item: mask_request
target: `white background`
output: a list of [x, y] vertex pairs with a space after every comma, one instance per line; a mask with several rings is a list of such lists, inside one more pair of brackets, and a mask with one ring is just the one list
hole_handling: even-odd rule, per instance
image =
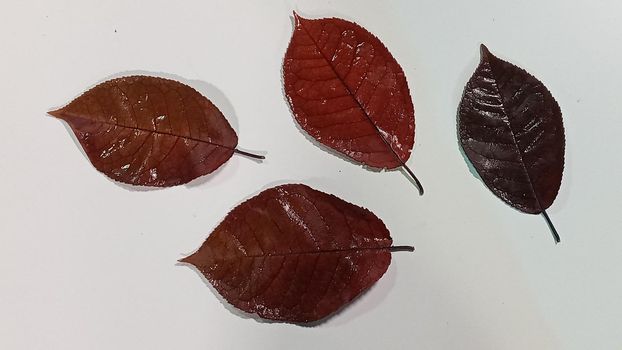
[[[437, 1], [231, 1], [2, 1], [0, 18], [0, 349], [348, 349], [621, 349], [622, 296], [621, 143], [622, 28], [619, 19], [622, 9], [620, 1]], [[388, 272], [370, 291], [340, 313], [314, 328], [258, 321], [235, 312], [223, 302], [194, 270], [175, 261], [195, 250], [232, 207], [265, 188], [287, 182], [302, 182], [368, 208], [384, 220], [397, 244], [415, 244], [416, 253], [396, 253]], [[356, 21], [381, 38], [406, 71], [416, 110], [416, 146], [408, 163], [421, 180], [427, 192], [422, 198], [401, 171], [373, 172], [337, 157], [311, 142], [296, 126], [282, 93], [281, 62], [292, 31], [292, 10], [311, 18], [334, 16]], [[95, 84], [108, 78], [138, 72], [178, 79], [198, 89], [222, 109], [238, 133], [241, 148], [267, 154], [263, 164], [236, 155], [216, 173], [184, 186], [142, 192], [114, 183], [92, 167], [62, 122], [45, 115], [46, 111], [61, 106]], [[563, 109], [567, 143], [565, 171], [560, 193], [549, 212], [563, 239], [556, 247], [542, 217], [519, 213], [495, 197], [470, 171], [459, 150], [456, 134], [456, 111], [464, 85], [476, 67], [482, 41], [499, 56], [527, 69], [547, 85]]]

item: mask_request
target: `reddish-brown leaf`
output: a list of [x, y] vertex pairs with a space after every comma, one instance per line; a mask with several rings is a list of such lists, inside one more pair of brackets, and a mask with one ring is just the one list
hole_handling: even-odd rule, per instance
[[564, 131], [560, 107], [543, 83], [519, 67], [495, 57], [483, 44], [481, 50], [481, 62], [466, 86], [459, 110], [459, 137], [465, 153], [488, 188], [496, 195], [510, 205], [524, 212], [534, 214], [542, 213], [549, 224], [558, 243], [559, 238], [545, 211], [553, 202], [560, 187], [564, 163], [564, 152], [565, 146]]
[[186, 183], [200, 176], [211, 173], [229, 159], [234, 152], [247, 153], [236, 150], [237, 135], [217, 107], [193, 88], [176, 81], [148, 76], [129, 76], [106, 81], [87, 91], [66, 106], [49, 114], [65, 121], [69, 124], [95, 168], [115, 180], [135, 185], [166, 187]]
[[359, 162], [372, 167], [392, 169], [403, 166], [417, 182], [420, 192], [423, 188], [405, 164], [410, 156], [414, 141], [414, 110], [407, 82], [403, 70], [381, 41], [365, 29], [355, 23], [336, 18], [309, 20], [295, 14], [295, 28], [284, 61], [284, 88], [295, 118], [304, 130], [321, 143]]
[[264, 191], [233, 209], [211, 234], [198, 251], [181, 261], [194, 265], [201, 271], [223, 297], [236, 307], [250, 313], [255, 313], [264, 318], [292, 322], [308, 322], [321, 319], [334, 312], [375, 283], [386, 272], [391, 260], [390, 250], [409, 247], [391, 247], [392, 240], [383, 222], [368, 210], [346, 202], [336, 197], [300, 184], [291, 184], [276, 187]]

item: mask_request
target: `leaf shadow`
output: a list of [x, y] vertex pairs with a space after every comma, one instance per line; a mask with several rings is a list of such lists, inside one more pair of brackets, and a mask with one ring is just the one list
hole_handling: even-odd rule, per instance
[[[390, 291], [394, 286], [396, 281], [396, 267], [391, 265], [382, 277], [369, 288], [363, 291], [353, 299], [338, 309], [334, 312], [319, 320], [306, 323], [264, 319], [254, 313], [249, 313], [237, 308], [226, 300], [200, 271], [197, 267], [191, 264], [178, 261], [175, 266], [186, 266], [191, 268], [194, 272], [198, 274], [203, 282], [217, 298], [220, 303], [230, 312], [235, 315], [244, 319], [252, 319], [259, 323], [266, 324], [291, 324], [302, 327], [311, 328], [327, 324], [342, 325], [370, 311], [379, 305], [388, 295]], [[316, 183], [323, 178], [310, 178], [304, 181], [296, 180], [276, 180], [264, 185], [261, 189], [256, 190], [251, 194], [241, 199], [234, 203], [229, 212], [244, 202], [254, 197], [265, 190], [279, 185], [300, 183], [303, 184], [312, 182]], [[354, 308], [353, 312], [343, 313], [343, 311], [349, 308], [353, 305], [358, 305], [363, 296], [369, 294], [373, 289], [375, 298], [367, 303], [365, 308]], [[182, 258], [192, 255], [197, 249], [183, 255]], [[322, 188], [315, 188], [321, 191], [328, 193], [333, 193]], [[380, 294], [375, 292], [381, 285], [385, 285], [385, 287], [379, 290]], [[219, 223], [213, 226], [215, 228]], [[349, 202], [347, 198], [344, 200]]]
[[[83, 94], [83, 93], [104, 82], [112, 79], [130, 76], [150, 76], [168, 79], [178, 81], [191, 87], [210, 100], [223, 114], [237, 134], [239, 125], [237, 115], [233, 106], [223, 92], [214, 85], [202, 80], [185, 78], [181, 76], [169, 73], [148, 71], [144, 70], [128, 70], [109, 75], [81, 91], [78, 95], [73, 97], [71, 101]], [[94, 170], [103, 174], [105, 178], [117, 186], [132, 192], [146, 192], [163, 190], [169, 187], [155, 187], [127, 184], [113, 179], [96, 169], [93, 165], [73, 131], [67, 122], [60, 120], [76, 146]], [[188, 188], [192, 188], [201, 186], [215, 179], [213, 178], [220, 178], [219, 174], [224, 170], [225, 166], [231, 166], [231, 159], [211, 173], [198, 177], [183, 185]], [[260, 164], [262, 160], [247, 157], [243, 157]], [[252, 152], [259, 154], [265, 154], [265, 152]], [[55, 109], [62, 108], [57, 106]]]
[[464, 66], [460, 75], [461, 80], [459, 81], [464, 81], [464, 85], [456, 84], [454, 86], [454, 92], [453, 96], [457, 96], [457, 106], [455, 118], [456, 122], [456, 127], [455, 131], [456, 135], [456, 144], [459, 151], [466, 164], [469, 171], [473, 176], [485, 185], [483, 180], [471, 162], [468, 158], [464, 150], [460, 140], [459, 127], [459, 117], [460, 105], [463, 98], [466, 92], [466, 85], [475, 70], [476, 69], [472, 67], [477, 67], [478, 63], [478, 60], [474, 58], [471, 58], [468, 64]]
[[457, 138], [456, 141], [457, 147], [466, 165], [468, 170], [474, 177], [485, 185], [484, 181], [483, 180], [471, 162], [466, 154], [460, 141], [459, 129], [457, 126], [456, 130], [456, 134]]

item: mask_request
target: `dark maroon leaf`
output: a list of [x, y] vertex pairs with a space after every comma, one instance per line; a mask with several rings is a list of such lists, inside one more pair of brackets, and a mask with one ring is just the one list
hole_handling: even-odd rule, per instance
[[496, 57], [482, 44], [480, 64], [466, 86], [459, 110], [459, 135], [462, 146], [467, 156], [488, 188], [496, 195], [510, 205], [526, 213], [544, 215], [552, 230], [557, 243], [560, 239], [545, 211], [553, 202], [560, 187], [564, 163], [564, 154], [565, 142], [561, 111], [557, 103], [548, 90], [541, 82], [521, 68]]
[[383, 222], [368, 210], [346, 202], [336, 197], [300, 184], [292, 184], [275, 187], [264, 191], [233, 209], [211, 234], [197, 252], [182, 260], [197, 267], [225, 299], [236, 307], [250, 313], [255, 313], [264, 318], [292, 322], [309, 322], [324, 318], [352, 300], [376, 282], [386, 272], [391, 260], [391, 251], [404, 249], [412, 251], [413, 247], [391, 247], [392, 240]]
[[236, 150], [237, 136], [225, 118], [215, 105], [191, 87], [176, 81], [148, 76], [132, 76], [109, 80], [94, 87], [64, 107], [48, 113], [65, 121], [69, 124], [95, 168], [114, 180], [135, 185], [166, 187], [186, 183], [200, 176], [213, 172], [231, 157], [234, 152], [257, 158], [264, 158]]
[[309, 20], [295, 14], [295, 29], [284, 59], [284, 89], [295, 117], [304, 130], [321, 143], [363, 164], [377, 168], [393, 169], [402, 166], [413, 178], [422, 194], [424, 189], [405, 163], [409, 158], [414, 142], [414, 110], [407, 82], [403, 70], [392, 55], [378, 38], [357, 24], [337, 18]]

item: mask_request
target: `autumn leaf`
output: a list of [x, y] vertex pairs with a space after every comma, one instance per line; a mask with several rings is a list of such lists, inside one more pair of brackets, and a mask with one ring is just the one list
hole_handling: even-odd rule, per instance
[[52, 116], [67, 121], [95, 168], [114, 180], [134, 185], [165, 187], [183, 184], [214, 171], [229, 159], [234, 152], [255, 158], [264, 158], [237, 149], [237, 135], [218, 108], [193, 88], [174, 80], [145, 76], [129, 76], [106, 81], [89, 90], [61, 109], [49, 112]]
[[394, 169], [401, 166], [413, 177], [422, 195], [423, 188], [413, 173], [405, 163], [409, 159], [414, 142], [414, 109], [405, 75], [399, 64], [380, 40], [361, 26], [339, 18], [305, 19], [295, 13], [295, 29], [285, 56], [283, 68], [285, 92], [296, 120], [304, 130], [321, 143], [356, 161], [375, 168]]
[[179, 261], [195, 265], [227, 301], [243, 311], [256, 314], [263, 318], [291, 322], [309, 322], [321, 319], [333, 313], [359, 295], [377, 281], [386, 272], [391, 260], [391, 251], [415, 249], [411, 247], [391, 247], [392, 240], [383, 222], [370, 211], [301, 184], [292, 184], [270, 188], [234, 208], [210, 235], [197, 252]]
[[559, 106], [543, 83], [519, 67], [495, 57], [483, 44], [481, 50], [481, 62], [466, 86], [458, 112], [459, 138], [465, 153], [488, 188], [496, 195], [510, 205], [525, 213], [536, 214], [542, 213], [550, 227], [556, 242], [561, 240], [545, 210], [551, 206], [560, 188], [564, 163], [564, 154], [565, 142], [561, 111]]

